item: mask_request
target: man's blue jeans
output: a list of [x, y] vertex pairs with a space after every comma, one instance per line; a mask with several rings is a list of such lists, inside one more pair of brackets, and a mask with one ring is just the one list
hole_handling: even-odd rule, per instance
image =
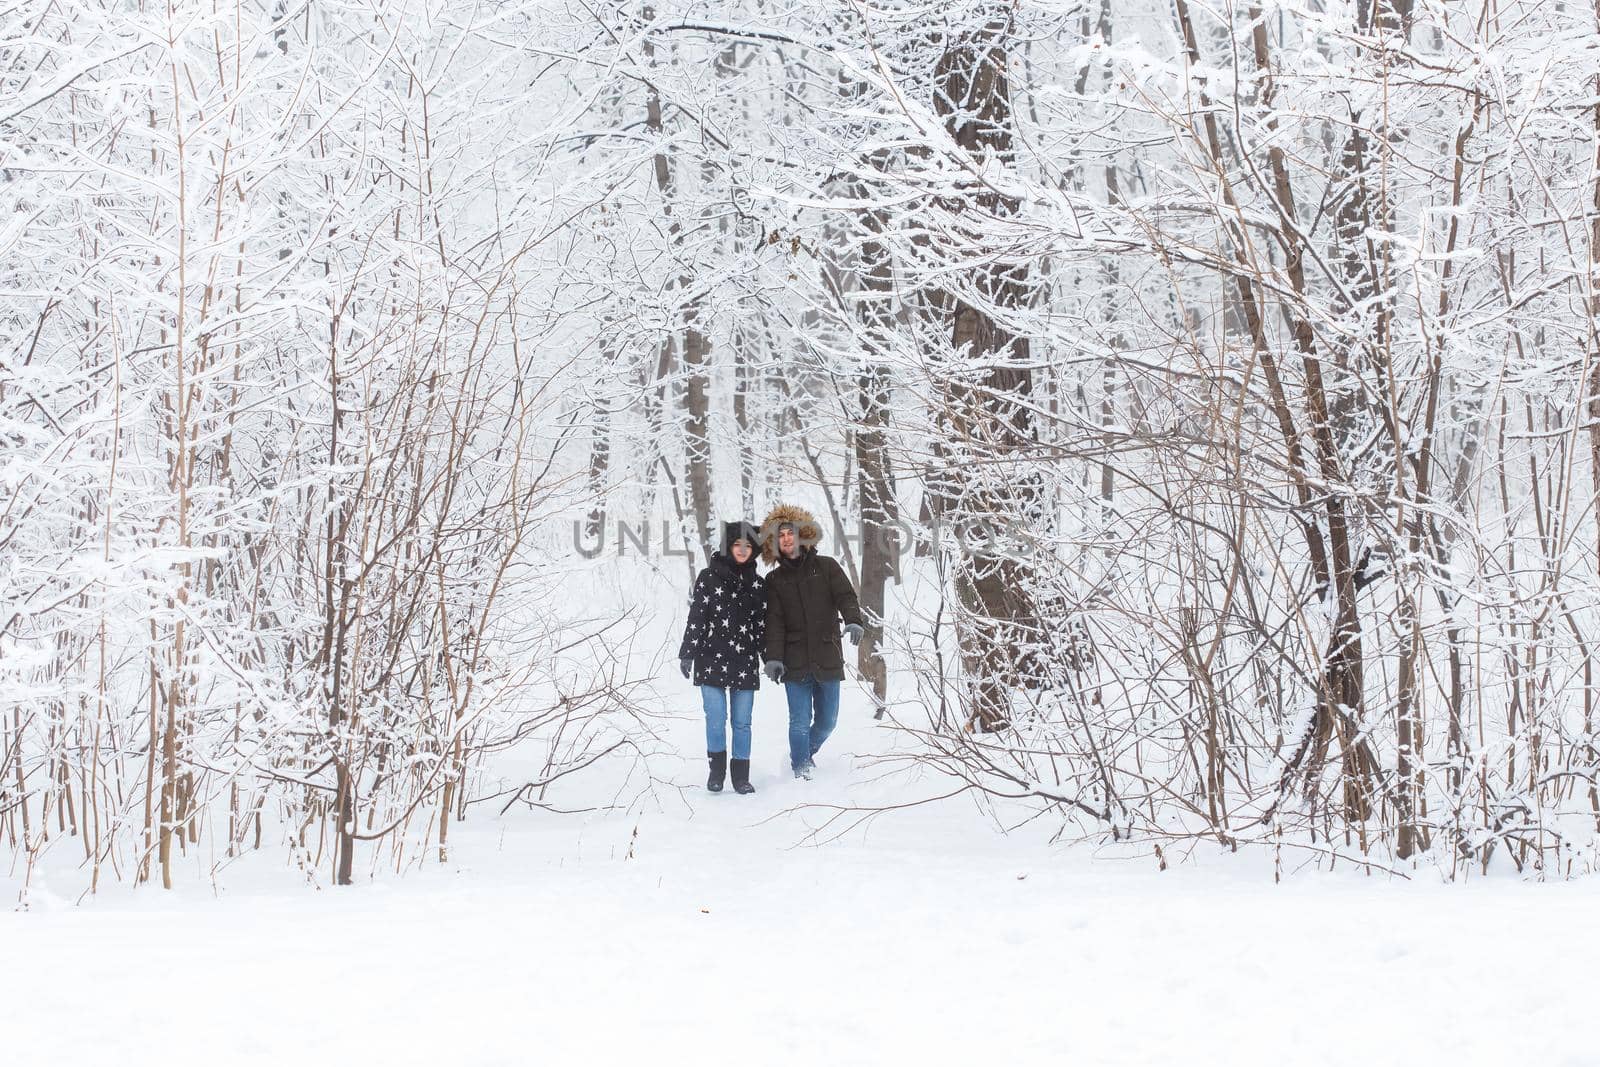
[[810, 763], [834, 729], [837, 723], [841, 683], [837, 681], [818, 681], [810, 674], [785, 684], [789, 712], [789, 741], [792, 769], [797, 770]]
[[700, 686], [706, 723], [707, 753], [727, 751], [726, 723], [729, 717], [729, 703], [727, 692], [732, 692], [731, 713], [733, 728], [732, 759], [745, 760], [750, 759], [752, 718], [754, 690], [733, 689], [728, 691], [712, 686]]

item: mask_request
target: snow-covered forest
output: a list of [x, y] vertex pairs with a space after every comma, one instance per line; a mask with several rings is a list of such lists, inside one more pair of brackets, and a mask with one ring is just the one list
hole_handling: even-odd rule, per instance
[[715, 525], [794, 498], [816, 510], [872, 624], [849, 669], [889, 737], [873, 801], [834, 812], [830, 834], [934, 795], [970, 798], [993, 822], [1178, 864], [1198, 850], [1259, 853], [1276, 870], [1343, 865], [1460, 880], [1491, 871], [1567, 880], [1600, 863], [1600, 333], [1600, 13], [1553, 0], [1205, 3], [1200, 0], [333, 0], [23, 0], [0, 10], [0, 852], [18, 886], [49, 865], [62, 892], [178, 882], [258, 854], [324, 885], [378, 879], [449, 858], [460, 820], [618, 804], [663, 786], [661, 708], [687, 591]]

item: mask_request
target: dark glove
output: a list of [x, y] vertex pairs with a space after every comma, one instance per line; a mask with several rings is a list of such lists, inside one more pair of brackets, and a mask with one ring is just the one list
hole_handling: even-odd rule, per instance
[[680, 670], [686, 680], [691, 677], [693, 665], [693, 659], [689, 657], [680, 658]]
[[763, 670], [772, 681], [776, 682], [780, 682], [785, 669], [783, 663], [777, 660], [770, 660], [765, 662]]
[[852, 623], [845, 626], [844, 631], [851, 641], [852, 645], [858, 646], [864, 634], [863, 627], [857, 624]]

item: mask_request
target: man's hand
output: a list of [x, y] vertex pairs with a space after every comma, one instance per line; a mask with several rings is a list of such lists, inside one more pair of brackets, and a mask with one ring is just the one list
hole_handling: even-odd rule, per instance
[[785, 669], [783, 663], [777, 660], [770, 660], [765, 662], [763, 669], [767, 676], [774, 682], [780, 682]]
[[693, 659], [689, 657], [680, 658], [680, 671], [685, 679], [690, 679], [693, 665]]
[[854, 646], [859, 646], [864, 633], [863, 626], [852, 623], [845, 626], [844, 631]]

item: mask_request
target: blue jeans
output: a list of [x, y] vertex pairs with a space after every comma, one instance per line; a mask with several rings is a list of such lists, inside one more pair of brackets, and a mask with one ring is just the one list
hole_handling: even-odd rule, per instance
[[789, 743], [792, 768], [796, 770], [812, 762], [812, 758], [833, 731], [837, 723], [841, 683], [837, 681], [818, 681], [810, 674], [785, 684], [789, 715]]
[[700, 686], [706, 726], [707, 753], [715, 753], [727, 751], [726, 723], [729, 716], [728, 692], [732, 692], [731, 713], [733, 728], [732, 759], [745, 760], [750, 759], [752, 718], [754, 691], [736, 689], [728, 691], [713, 686]]

